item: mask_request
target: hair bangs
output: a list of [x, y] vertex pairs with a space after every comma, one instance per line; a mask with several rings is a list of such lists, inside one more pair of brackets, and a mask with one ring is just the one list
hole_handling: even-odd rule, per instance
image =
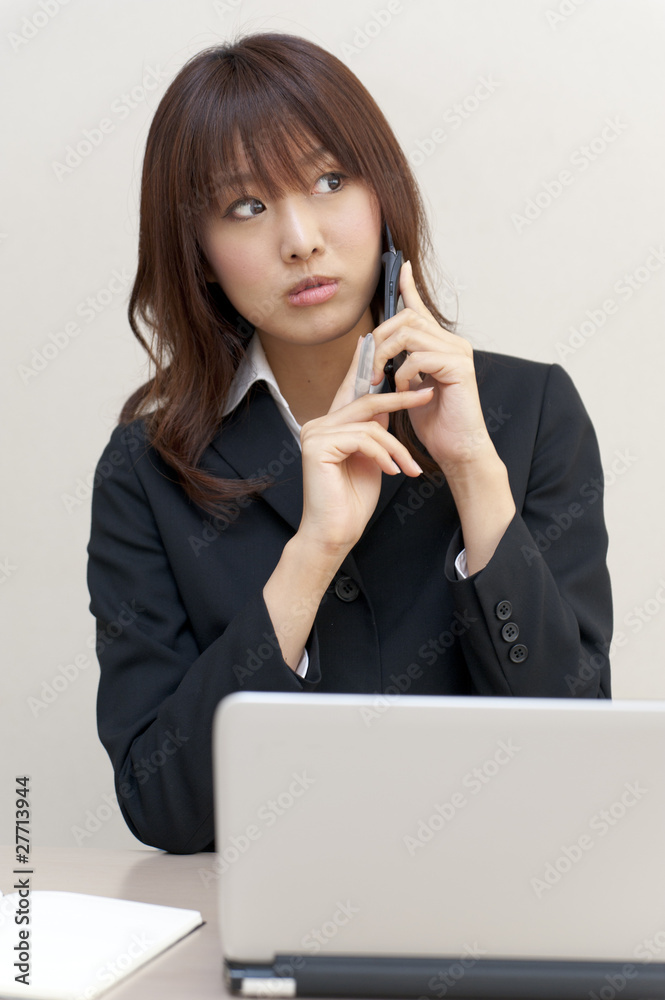
[[219, 100], [213, 112], [201, 116], [192, 136], [194, 173], [191, 178], [191, 189], [199, 217], [218, 210], [225, 199], [256, 194], [252, 187], [259, 189], [272, 199], [283, 197], [289, 190], [306, 188], [312, 182], [312, 174], [318, 169], [323, 173], [337, 168], [352, 176], [361, 176], [365, 172], [352, 142], [348, 142], [329, 114], [322, 113], [323, 97], [304, 103], [275, 81], [262, 79], [248, 92], [246, 80], [232, 95], [228, 93], [227, 81], [220, 87]]

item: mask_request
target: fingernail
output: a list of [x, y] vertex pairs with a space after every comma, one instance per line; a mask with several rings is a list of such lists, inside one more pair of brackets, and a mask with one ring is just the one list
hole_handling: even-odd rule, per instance
[[413, 460], [413, 466], [418, 470], [419, 474], [424, 474], [424, 470], [422, 469], [418, 463]]
[[420, 393], [425, 392], [433, 391], [434, 387], [435, 386], [431, 385], [427, 387], [425, 387], [421, 386], [414, 390], [415, 391]]

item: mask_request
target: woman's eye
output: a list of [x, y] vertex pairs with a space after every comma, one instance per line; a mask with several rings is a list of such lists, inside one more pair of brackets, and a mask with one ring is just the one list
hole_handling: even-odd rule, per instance
[[319, 190], [319, 193], [333, 193], [341, 189], [343, 186], [344, 175], [337, 172], [329, 172], [318, 179], [316, 187], [322, 184], [327, 185], [327, 189]]
[[262, 202], [254, 198], [248, 198], [235, 202], [229, 209], [227, 214], [238, 219], [248, 219], [254, 217], [262, 212], [265, 208]]

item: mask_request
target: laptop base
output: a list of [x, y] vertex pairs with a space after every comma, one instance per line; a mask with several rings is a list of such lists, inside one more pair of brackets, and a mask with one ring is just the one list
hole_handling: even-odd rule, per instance
[[276, 955], [273, 965], [236, 962], [225, 962], [226, 987], [235, 995], [250, 997], [315, 997], [420, 998], [455, 998], [459, 1000], [605, 1000], [616, 997], [620, 1000], [665, 1000], [665, 963], [553, 960], [430, 958], [422, 957]]

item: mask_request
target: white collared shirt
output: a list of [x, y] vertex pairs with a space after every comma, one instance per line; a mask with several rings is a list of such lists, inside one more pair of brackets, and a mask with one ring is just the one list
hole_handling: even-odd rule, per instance
[[[290, 409], [289, 405], [283, 396], [267, 359], [260, 339], [257, 335], [253, 334], [233, 380], [226, 405], [222, 415], [225, 416], [233, 410], [244, 397], [249, 389], [256, 381], [263, 380], [267, 383], [268, 389], [289, 429], [300, 447], [300, 436], [301, 426], [297, 422]], [[370, 392], [374, 393], [382, 391], [385, 379], [375, 386], [370, 386]]]
[[[268, 361], [259, 337], [253, 334], [232, 382], [228, 397], [222, 416], [229, 414], [242, 400], [252, 385], [259, 380], [264, 380], [273, 399], [283, 419], [300, 447], [300, 433], [301, 429], [279, 387]], [[455, 566], [458, 576], [462, 579], [467, 577], [466, 556], [464, 548], [456, 559]], [[305, 677], [308, 666], [308, 654], [305, 648], [295, 672], [301, 677]], [[376, 386], [372, 385], [369, 391], [373, 393], [382, 391], [385, 379]]]

